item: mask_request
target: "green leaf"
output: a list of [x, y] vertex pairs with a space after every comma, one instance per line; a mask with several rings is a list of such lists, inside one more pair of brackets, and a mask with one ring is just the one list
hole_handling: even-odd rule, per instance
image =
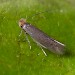
[[[0, 75], [75, 75], [75, 39], [75, 1], [73, 0], [0, 0]], [[20, 41], [18, 41], [19, 39], [18, 37], [21, 29], [19, 28], [18, 23], [21, 17], [26, 19], [28, 23], [30, 23], [35, 26], [37, 27], [47, 34], [51, 37], [65, 44], [68, 53], [65, 53], [67, 54], [61, 56], [54, 54], [49, 51], [45, 49], [44, 49], [48, 56], [46, 57], [43, 53], [41, 49], [34, 43], [30, 36], [28, 36], [31, 43], [32, 48], [30, 51], [28, 43], [25, 39], [25, 43], [23, 40], [25, 38], [24, 34], [20, 37]]]

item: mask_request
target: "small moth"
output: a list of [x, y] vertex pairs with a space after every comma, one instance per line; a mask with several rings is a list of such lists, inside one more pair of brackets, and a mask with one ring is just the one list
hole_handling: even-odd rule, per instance
[[[64, 49], [65, 45], [57, 41], [50, 37], [42, 31], [36, 27], [31, 24], [26, 22], [24, 19], [20, 19], [19, 24], [19, 25], [25, 33], [29, 34], [32, 38], [34, 41], [35, 42], [39, 45], [46, 56], [47, 56], [43, 49], [42, 48], [42, 47], [47, 49], [52, 52], [60, 55], [63, 54], [64, 54]], [[30, 41], [28, 39], [27, 37], [27, 39], [30, 45]], [[31, 46], [30, 47], [31, 49]]]

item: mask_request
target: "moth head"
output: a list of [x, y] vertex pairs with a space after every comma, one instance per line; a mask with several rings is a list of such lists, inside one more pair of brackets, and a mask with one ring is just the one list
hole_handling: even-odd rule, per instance
[[23, 18], [19, 20], [19, 26], [22, 28], [26, 22], [26, 19], [23, 19]]

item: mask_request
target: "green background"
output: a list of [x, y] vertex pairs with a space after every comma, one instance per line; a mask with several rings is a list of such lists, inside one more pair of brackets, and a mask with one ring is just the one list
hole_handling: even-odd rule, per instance
[[[75, 1], [73, 0], [0, 0], [0, 75], [75, 75]], [[61, 56], [54, 54], [49, 51], [44, 49], [48, 56], [46, 57], [43, 53], [41, 49], [34, 43], [30, 36], [28, 36], [30, 41], [31, 41], [32, 48], [30, 51], [28, 43], [25, 39], [25, 43], [24, 40], [25, 38], [24, 33], [20, 36], [22, 37], [18, 37], [21, 30], [19, 26], [18, 27], [18, 23], [20, 19], [21, 18], [26, 18], [27, 22], [31, 23], [32, 24], [40, 29], [53, 38], [65, 44], [67, 49], [67, 54]], [[17, 40], [21, 39], [20, 40], [20, 41]], [[35, 15], [36, 14], [38, 15]]]

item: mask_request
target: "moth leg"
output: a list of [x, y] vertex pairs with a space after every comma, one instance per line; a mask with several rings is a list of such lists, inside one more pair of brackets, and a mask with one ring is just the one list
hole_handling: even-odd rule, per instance
[[[23, 30], [21, 30], [19, 36], [19, 40], [17, 41], [20, 41], [20, 38], [23, 33]], [[23, 39], [23, 43], [25, 40], [26, 39]]]
[[23, 31], [21, 29], [21, 33], [20, 31], [19, 38], [21, 36]]
[[26, 32], [25, 33], [26, 39], [28, 42], [30, 48], [31, 50], [31, 45]]
[[45, 51], [44, 51], [41, 44], [35, 40], [33, 38], [34, 43], [35, 41], [36, 43], [41, 49], [45, 55], [46, 57], [47, 55]]
[[19, 36], [18, 35], [19, 39], [18, 41], [20, 41], [20, 36], [22, 35], [23, 31], [21, 29]]
[[46, 57], [47, 55], [46, 53], [41, 46], [40, 47], [41, 49], [45, 55]]
[[46, 52], [44, 51], [41, 45], [37, 43], [37, 46], [38, 44], [45, 56], [47, 56]]

